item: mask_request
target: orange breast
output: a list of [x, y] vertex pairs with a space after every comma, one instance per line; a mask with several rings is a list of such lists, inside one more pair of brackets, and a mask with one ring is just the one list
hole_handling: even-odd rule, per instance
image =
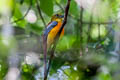
[[[56, 36], [62, 24], [63, 23], [59, 22], [58, 23], [49, 33], [47, 39], [47, 47], [49, 48], [52, 43], [53, 43]], [[63, 29], [60, 35], [61, 38], [64, 34], [64, 29]]]

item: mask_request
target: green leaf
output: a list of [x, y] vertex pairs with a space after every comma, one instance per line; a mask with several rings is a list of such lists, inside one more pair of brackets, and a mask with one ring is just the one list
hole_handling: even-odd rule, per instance
[[108, 73], [109, 74], [101, 73], [98, 75], [98, 79], [96, 80], [112, 80], [112, 76]]
[[53, 12], [53, 1], [51, 0], [40, 0], [40, 7], [44, 13], [48, 15], [48, 16], [52, 16]]
[[[18, 20], [14, 26], [19, 26], [23, 28], [24, 28], [27, 23], [26, 22], [24, 19], [21, 19], [23, 16], [20, 10], [20, 6], [21, 5], [17, 4], [16, 3], [15, 10], [13, 17], [12, 16], [13, 21], [14, 21]], [[19, 20], [20, 19], [22, 20]]]
[[3, 80], [8, 71], [8, 65], [6, 61], [6, 59], [1, 60], [0, 58], [0, 74], [1, 72], [0, 76], [0, 80]]
[[69, 35], [71, 36], [67, 35], [69, 36], [63, 36], [61, 40], [59, 42], [56, 49], [59, 51], [65, 51], [71, 48], [72, 48], [72, 46], [75, 41], [75, 36]]
[[60, 58], [61, 57], [57, 57], [53, 59], [51, 66], [51, 74], [57, 72], [58, 68], [59, 69], [63, 64], [64, 66], [65, 60]]
[[10, 37], [9, 39], [5, 37], [0, 35], [0, 46], [1, 44], [0, 49], [0, 58], [5, 57], [9, 55], [10, 51], [14, 46], [15, 48], [15, 43], [16, 43], [14, 39], [15, 38]]
[[56, 0], [56, 2], [60, 3], [62, 1], [60, 0]]
[[17, 18], [21, 18], [22, 16], [22, 14], [20, 10], [20, 5], [16, 3], [15, 7], [15, 11], [13, 16]]
[[30, 24], [30, 27], [29, 27], [32, 32], [39, 35], [42, 34], [43, 29], [44, 28], [36, 24]]
[[79, 10], [77, 5], [75, 1], [73, 0], [71, 2], [70, 9], [70, 13], [75, 16], [78, 17], [79, 15]]

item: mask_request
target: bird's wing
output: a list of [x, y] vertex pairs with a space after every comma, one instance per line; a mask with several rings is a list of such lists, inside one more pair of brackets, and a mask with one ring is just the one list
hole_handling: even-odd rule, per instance
[[57, 21], [52, 21], [47, 27], [44, 32], [44, 35], [47, 36], [48, 34], [58, 23]]

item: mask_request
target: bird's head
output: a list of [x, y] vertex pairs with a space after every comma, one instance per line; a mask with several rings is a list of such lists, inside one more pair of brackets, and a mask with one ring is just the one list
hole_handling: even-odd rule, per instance
[[64, 15], [58, 14], [56, 14], [52, 16], [51, 21], [59, 21], [57, 22], [62, 21], [63, 21]]

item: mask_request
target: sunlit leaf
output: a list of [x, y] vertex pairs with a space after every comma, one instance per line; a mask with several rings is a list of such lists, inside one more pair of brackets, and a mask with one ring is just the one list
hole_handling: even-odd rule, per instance
[[62, 38], [59, 42], [57, 46], [57, 50], [64, 51], [71, 48], [75, 40], [75, 37], [73, 36], [66, 36], [62, 37]]

